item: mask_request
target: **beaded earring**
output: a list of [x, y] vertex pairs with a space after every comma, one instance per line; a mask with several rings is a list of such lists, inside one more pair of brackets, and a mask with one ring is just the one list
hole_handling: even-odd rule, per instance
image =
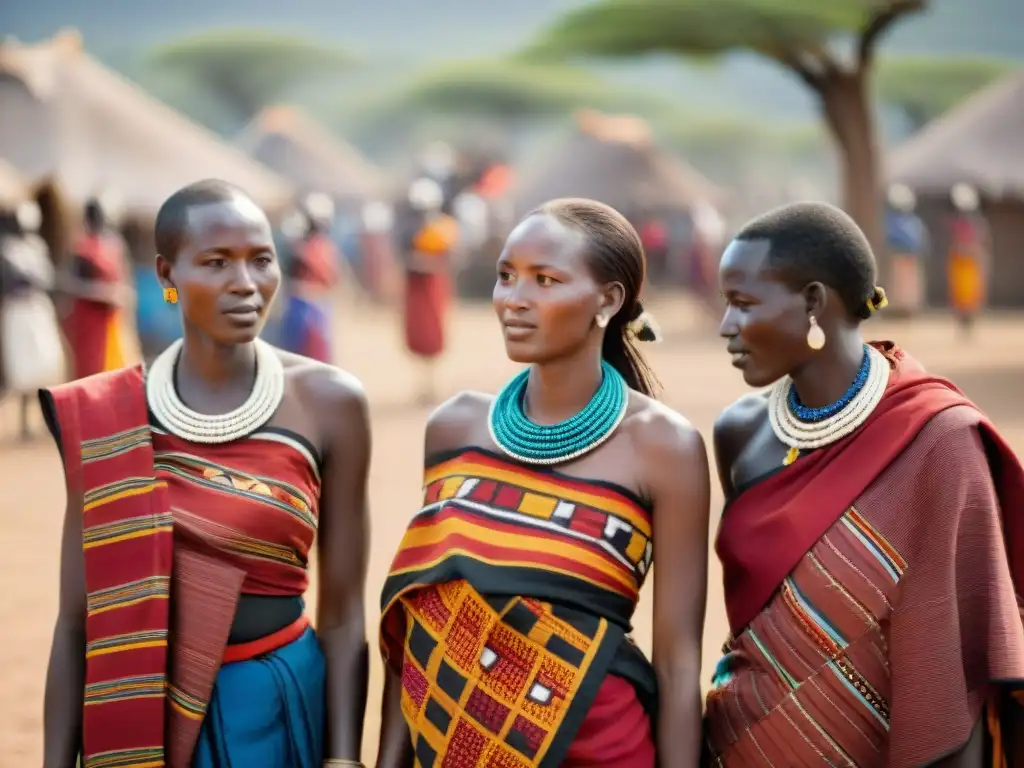
[[163, 293], [165, 302], [172, 305], [178, 303], [178, 293], [176, 288], [172, 287], [168, 287], [163, 289]]
[[820, 350], [826, 345], [826, 336], [822, 328], [819, 326], [815, 317], [812, 314], [809, 319], [810, 321], [810, 326], [807, 333], [807, 345], [813, 350]]

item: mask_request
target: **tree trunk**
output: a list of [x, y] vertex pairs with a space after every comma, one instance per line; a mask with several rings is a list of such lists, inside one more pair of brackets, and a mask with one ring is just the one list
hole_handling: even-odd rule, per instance
[[840, 153], [842, 180], [842, 204], [844, 209], [860, 226], [869, 240], [879, 263], [879, 282], [883, 282], [887, 270], [881, 202], [881, 181], [879, 149], [873, 112], [867, 90], [867, 78], [863, 71], [850, 72], [834, 72], [824, 77], [820, 84], [819, 93], [825, 121]]

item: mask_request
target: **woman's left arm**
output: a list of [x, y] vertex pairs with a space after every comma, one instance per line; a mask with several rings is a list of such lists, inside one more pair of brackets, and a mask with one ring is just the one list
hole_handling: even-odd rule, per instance
[[325, 426], [326, 432], [318, 536], [318, 595], [316, 628], [327, 664], [325, 757], [360, 760], [367, 691], [368, 665], [364, 604], [369, 534], [367, 487], [371, 448], [368, 404], [361, 385], [352, 377], [339, 371], [332, 376], [331, 386], [322, 388], [317, 417]]
[[700, 433], [678, 414], [672, 414], [651, 430], [652, 438], [644, 448], [644, 461], [650, 472], [650, 487], [654, 504], [654, 607], [653, 660], [659, 683], [659, 711], [657, 741], [658, 764], [660, 768], [692, 768], [699, 765], [702, 743], [702, 706], [700, 680], [707, 583], [708, 537], [710, 502], [710, 476], [706, 449]]

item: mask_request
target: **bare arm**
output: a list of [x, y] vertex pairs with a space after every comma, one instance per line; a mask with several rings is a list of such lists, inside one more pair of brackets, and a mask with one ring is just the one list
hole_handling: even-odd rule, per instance
[[44, 768], [76, 768], [81, 742], [85, 671], [85, 634], [86, 602], [82, 537], [82, 498], [69, 496], [63, 525], [60, 562], [60, 589], [58, 614], [54, 629], [46, 680], [44, 704]]
[[710, 500], [710, 478], [706, 449], [699, 433], [678, 416], [657, 425], [650, 445], [645, 446], [645, 464], [652, 468], [651, 486], [654, 499], [654, 539], [655, 543], [653, 660], [659, 683], [659, 721], [657, 737], [657, 754], [660, 768], [698, 766], [702, 747], [702, 709], [700, 678], [707, 584], [708, 535]]
[[[485, 414], [488, 405], [483, 396], [463, 392], [442, 405], [429, 418], [425, 433], [424, 448], [425, 457], [466, 444], [468, 432], [474, 420]], [[377, 768], [412, 768], [414, 759], [410, 734], [401, 709], [401, 681], [394, 671], [385, 668], [385, 682], [381, 713], [382, 721], [378, 751]]]
[[318, 590], [317, 632], [326, 658], [327, 672], [326, 700], [327, 710], [325, 756], [358, 761], [360, 755], [367, 693], [368, 658], [364, 606], [369, 530], [366, 496], [371, 444], [367, 401], [357, 381], [337, 371], [334, 378], [324, 385], [318, 401], [325, 419], [329, 418], [318, 535]]

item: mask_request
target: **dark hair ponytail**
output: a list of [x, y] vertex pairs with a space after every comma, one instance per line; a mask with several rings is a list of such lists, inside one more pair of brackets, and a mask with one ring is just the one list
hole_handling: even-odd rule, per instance
[[654, 397], [661, 384], [637, 346], [637, 341], [654, 341], [658, 338], [656, 329], [646, 316], [639, 295], [645, 280], [646, 262], [640, 237], [625, 217], [611, 207], [593, 200], [567, 198], [548, 202], [533, 212], [549, 215], [583, 232], [588, 240], [587, 261], [596, 280], [602, 283], [619, 282], [625, 293], [623, 305], [606, 327], [601, 356], [623, 376], [629, 387], [643, 394]]

